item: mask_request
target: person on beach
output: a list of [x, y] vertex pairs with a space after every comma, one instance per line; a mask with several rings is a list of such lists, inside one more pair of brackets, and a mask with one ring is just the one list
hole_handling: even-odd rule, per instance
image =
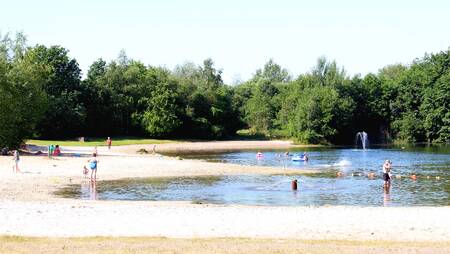
[[13, 172], [18, 173], [20, 173], [19, 164], [20, 158], [18, 150], [15, 150], [13, 154], [14, 165], [13, 166]]
[[109, 150], [111, 147], [112, 141], [110, 137], [108, 137], [106, 141], [108, 148]]
[[53, 145], [49, 145], [48, 150], [48, 154], [49, 158], [52, 158], [55, 148], [55, 146]]
[[56, 145], [53, 152], [53, 156], [60, 156], [61, 154], [61, 150], [59, 146], [60, 145]]
[[6, 156], [9, 154], [9, 150], [7, 146], [6, 146], [2, 148], [1, 155]]
[[391, 179], [390, 175], [391, 171], [392, 163], [390, 160], [386, 160], [383, 165], [383, 174], [384, 186], [385, 188], [389, 188], [390, 187]]
[[97, 158], [97, 154], [95, 153], [94, 152], [92, 158], [88, 160], [89, 164], [89, 168], [91, 169], [91, 173], [90, 180], [92, 181], [96, 181], [96, 175], [98, 163], [99, 162]]

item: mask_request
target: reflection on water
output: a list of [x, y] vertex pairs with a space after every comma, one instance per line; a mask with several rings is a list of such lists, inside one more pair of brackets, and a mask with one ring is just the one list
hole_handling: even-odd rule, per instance
[[95, 181], [85, 180], [84, 182], [83, 180], [79, 186], [80, 188], [79, 192], [78, 192], [75, 190], [70, 191], [70, 194], [67, 195], [73, 195], [74, 193], [81, 194], [80, 198], [85, 199], [93, 200], [97, 200], [97, 182]]
[[[450, 206], [450, 157], [447, 150], [425, 149], [406, 149], [370, 149], [365, 151], [353, 149], [321, 149], [308, 151], [310, 160], [307, 164], [293, 162], [277, 151], [264, 151], [264, 159], [256, 159], [255, 152], [247, 151], [222, 154], [207, 155], [208, 160], [222, 161], [241, 164], [284, 167], [287, 172], [311, 167], [320, 169], [320, 173], [303, 175], [259, 175], [196, 177], [129, 179], [117, 181], [101, 181], [95, 184], [87, 182], [80, 185], [72, 185], [57, 192], [58, 195], [71, 198], [109, 200], [151, 200], [188, 201], [206, 203], [258, 205], [284, 205], [288, 206], [305, 205], [347, 205], [372, 206]], [[381, 165], [386, 158], [393, 161], [393, 174], [391, 187], [385, 190], [381, 176]], [[294, 178], [298, 180], [298, 191], [291, 191], [291, 182]], [[411, 178], [412, 173], [418, 176], [416, 180]]]
[[390, 194], [390, 190], [391, 186], [389, 185], [382, 188], [384, 189], [383, 204], [385, 206], [389, 206], [390, 204], [391, 199]]
[[[117, 181], [102, 181], [93, 186], [73, 185], [58, 192], [59, 195], [72, 198], [110, 200], [156, 200], [179, 201], [193, 201], [205, 203], [229, 204], [264, 205], [285, 205], [289, 206], [302, 205], [347, 205], [370, 206], [418, 206], [426, 205], [443, 206], [450, 205], [449, 193], [445, 190], [450, 181], [434, 180], [428, 180], [414, 181], [408, 178], [400, 179], [394, 179], [389, 189], [383, 188], [383, 182], [381, 178], [370, 179], [365, 176], [357, 177], [349, 175], [341, 177], [322, 177], [298, 175], [294, 176], [274, 175], [267, 176], [259, 175], [247, 176], [197, 177], [188, 177], [145, 179], [132, 179]], [[291, 191], [291, 179], [298, 179], [298, 191]]]

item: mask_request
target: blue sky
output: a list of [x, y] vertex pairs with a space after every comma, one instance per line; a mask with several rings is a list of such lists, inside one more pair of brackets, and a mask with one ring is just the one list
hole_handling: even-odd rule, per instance
[[409, 63], [414, 59], [428, 53], [446, 50], [450, 45], [450, 1], [429, 0], [425, 1], [291, 1], [287, 0], [269, 1], [239, 1], [235, 0], [221, 1], [179, 1], [175, 0], [157, 1], [130, 0], [126, 1], [83, 0], [73, 1], [51, 0], [29, 1], [11, 0], [1, 2], [0, 33], [23, 31], [28, 37], [29, 44], [60, 45], [70, 50], [70, 56], [76, 58], [85, 74], [92, 62], [101, 57], [108, 61], [115, 59], [121, 49], [125, 49], [129, 57], [148, 64], [164, 66], [171, 69], [176, 65], [188, 61], [200, 64], [206, 58], [211, 57], [218, 68], [223, 70], [223, 79], [230, 84], [235, 79], [246, 80], [271, 58], [295, 75], [309, 71], [319, 56], [325, 56], [345, 67], [349, 74], [376, 72], [385, 65], [397, 63]]

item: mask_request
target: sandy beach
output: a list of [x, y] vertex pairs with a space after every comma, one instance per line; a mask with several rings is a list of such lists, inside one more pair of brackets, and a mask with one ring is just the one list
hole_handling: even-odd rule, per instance
[[[0, 157], [0, 235], [30, 237], [84, 237], [89, 236], [112, 237], [160, 237], [197, 239], [224, 238], [277, 239], [312, 241], [318, 240], [411, 242], [442, 246], [436, 254], [450, 251], [450, 207], [358, 207], [354, 206], [282, 207], [198, 204], [187, 202], [124, 201], [106, 201], [66, 199], [55, 196], [53, 192], [69, 184], [78, 184], [87, 181], [82, 174], [82, 168], [86, 163], [87, 157], [61, 157], [50, 159], [44, 156], [21, 156], [22, 174], [12, 173], [12, 157]], [[99, 159], [98, 180], [109, 180], [125, 178], [142, 177], [259, 174], [288, 174], [292, 171], [280, 168], [245, 166], [190, 160], [180, 160], [176, 158], [159, 155], [140, 155], [135, 152], [143, 147], [151, 152], [152, 145], [138, 145], [134, 146], [114, 147], [109, 151], [104, 147], [99, 148]], [[210, 143], [203, 142], [197, 145], [191, 145], [191, 150], [213, 150], [255, 148], [278, 145], [282, 148], [288, 148], [291, 144], [283, 141], [276, 143], [255, 142], [251, 143]], [[187, 150], [188, 144], [167, 144], [166, 150]], [[66, 151], [88, 153], [92, 148], [62, 148]], [[304, 170], [305, 173], [314, 173], [314, 170]], [[164, 145], [158, 145], [162, 150]]]

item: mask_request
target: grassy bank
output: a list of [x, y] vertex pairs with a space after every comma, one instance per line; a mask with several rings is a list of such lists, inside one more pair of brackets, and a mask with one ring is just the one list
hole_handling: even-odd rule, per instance
[[[52, 144], [55, 145], [57, 144], [61, 146], [106, 146], [106, 139], [97, 138], [93, 138], [85, 141], [69, 140], [37, 140], [31, 139], [25, 143], [34, 145], [47, 146]], [[141, 138], [127, 137], [112, 137], [112, 145], [115, 146], [125, 145], [146, 144], [162, 144], [167, 143], [182, 142], [180, 141], [172, 140], [150, 139]]]
[[191, 239], [140, 237], [100, 237], [66, 238], [25, 237], [3, 236], [0, 240], [0, 253], [9, 253], [13, 254], [24, 253], [89, 253], [93, 254], [116, 253], [128, 254], [133, 253], [256, 253], [260, 254], [271, 253], [309, 253], [313, 254], [334, 253], [366, 253], [370, 254], [393, 253], [450, 253], [450, 242], [439, 243], [403, 242], [357, 241], [338, 241], [326, 240], [308, 241], [291, 239], [287, 240], [281, 239], [263, 239], [229, 238]]

